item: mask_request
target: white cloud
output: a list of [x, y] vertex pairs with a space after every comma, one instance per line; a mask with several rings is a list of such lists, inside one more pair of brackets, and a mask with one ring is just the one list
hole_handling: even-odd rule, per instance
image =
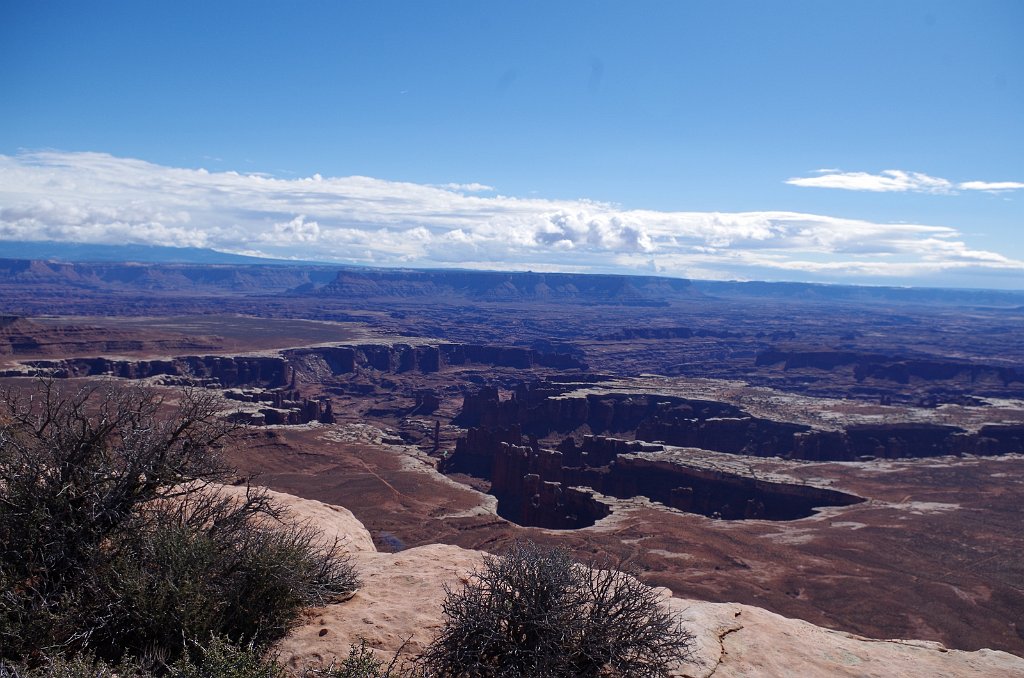
[[440, 188], [443, 188], [455, 191], [476, 193], [477, 192], [491, 192], [495, 190], [494, 187], [485, 184], [474, 182], [469, 183], [449, 183], [441, 185]]
[[259, 233], [256, 239], [263, 242], [278, 243], [292, 242], [297, 243], [312, 243], [319, 240], [321, 233], [319, 225], [316, 221], [306, 221], [306, 215], [298, 215], [286, 223], [274, 223], [272, 231]]
[[992, 192], [999, 192], [1011, 190], [1024, 189], [1024, 182], [1005, 181], [1001, 182], [969, 181], [958, 184], [958, 187], [965, 190], [976, 190]]
[[433, 186], [356, 176], [283, 179], [270, 176], [174, 168], [101, 154], [42, 152], [0, 157], [0, 240], [52, 240], [115, 244], [132, 243], [203, 247], [284, 258], [330, 260], [342, 263], [547, 270], [636, 271], [695, 277], [749, 278], [819, 276], [863, 282], [879, 276], [912, 278], [968, 269], [992, 274], [1024, 272], [1024, 262], [968, 246], [957, 231], [946, 226], [883, 223], [785, 211], [726, 213], [629, 210], [604, 202], [473, 195], [464, 185]]
[[858, 191], [883, 192], [917, 192], [939, 194], [951, 194], [961, 190], [977, 190], [991, 192], [1000, 192], [1024, 188], [1024, 182], [1006, 181], [995, 182], [979, 181], [970, 181], [955, 183], [947, 179], [930, 176], [922, 173], [897, 170], [885, 170], [878, 174], [872, 174], [865, 172], [843, 172], [837, 169], [819, 169], [812, 172], [818, 176], [789, 178], [785, 183], [803, 187], [829, 188]]
[[880, 192], [905, 192], [948, 193], [954, 188], [952, 183], [945, 179], [933, 177], [922, 173], [897, 170], [885, 170], [878, 174], [872, 174], [865, 172], [843, 172], [836, 170], [818, 170], [815, 177], [789, 178], [787, 184], [806, 187], [832, 188], [848, 190]]

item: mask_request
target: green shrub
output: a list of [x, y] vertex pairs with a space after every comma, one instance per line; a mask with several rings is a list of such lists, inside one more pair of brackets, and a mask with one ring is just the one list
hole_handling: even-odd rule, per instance
[[264, 659], [261, 652], [251, 643], [245, 646], [237, 646], [220, 637], [214, 637], [204, 646], [198, 647], [199, 663], [193, 663], [187, 656], [178, 662], [169, 673], [174, 678], [285, 678], [287, 674], [282, 666], [272, 659]]
[[22, 664], [18, 665], [0, 661], [0, 678], [142, 678], [145, 674], [135, 663], [127, 662], [113, 665], [86, 655], [76, 655], [74, 658], [67, 659], [60, 656], [44, 658], [37, 667], [31, 669]]
[[287, 674], [282, 666], [272, 659], [265, 659], [254, 645], [238, 646], [220, 637], [213, 637], [204, 645], [194, 644], [193, 650], [199, 661], [193, 662], [187, 655], [171, 666], [159, 665], [156, 673], [143, 668], [137, 663], [130, 661], [112, 664], [88, 655], [80, 654], [70, 658], [60, 657], [42, 657], [35, 668], [29, 668], [23, 664], [0, 663], [0, 678], [152, 678], [157, 675], [173, 678], [286, 678]]
[[324, 604], [356, 587], [358, 582], [353, 568], [336, 544], [320, 544], [319, 533], [307, 526], [288, 524], [260, 516], [235, 521], [238, 504], [199, 489], [187, 499], [192, 504], [202, 504], [202, 511], [191, 505], [187, 510], [158, 508], [142, 528], [119, 544], [119, 556], [110, 563], [101, 583], [99, 598], [108, 604], [101, 623], [96, 626], [90, 644], [108, 654], [122, 647], [137, 655], [151, 648], [158, 648], [172, 661], [188, 646], [184, 641], [222, 635], [232, 642], [264, 648], [285, 634], [305, 607]]
[[366, 639], [360, 639], [359, 645], [351, 644], [348, 656], [340, 662], [336, 659], [326, 666], [308, 666], [303, 672], [303, 678], [428, 678], [422, 667], [415, 664], [401, 661], [401, 653], [404, 645], [393, 655], [388, 663], [378, 658], [372, 650], [366, 646]]
[[564, 549], [543, 549], [531, 543], [515, 543], [504, 558], [490, 557], [460, 590], [447, 589], [443, 609], [446, 620], [441, 633], [423, 655], [424, 666], [434, 675], [460, 678], [507, 677], [583, 677], [612, 676], [646, 678], [667, 676], [671, 665], [690, 656], [693, 637], [681, 625], [679, 619], [663, 606], [657, 593], [627, 572], [575, 564]]
[[261, 650], [288, 631], [303, 607], [325, 602], [358, 586], [356, 573], [337, 543], [324, 545], [313, 528], [288, 522], [264, 491], [250, 488], [242, 499], [223, 496], [214, 484], [231, 478], [217, 451], [233, 431], [221, 418], [217, 401], [206, 392], [181, 391], [173, 411], [150, 391], [102, 386], [67, 394], [52, 382], [42, 382], [30, 398], [16, 391], [0, 391], [0, 660], [40, 664], [47, 657], [93, 654], [105, 660], [153, 657], [164, 667], [189, 651], [191, 661], [202, 662], [194, 641], [223, 636], [233, 643]]

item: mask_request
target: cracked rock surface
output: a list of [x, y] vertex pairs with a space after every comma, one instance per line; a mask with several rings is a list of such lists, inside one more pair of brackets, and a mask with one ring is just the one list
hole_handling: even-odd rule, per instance
[[755, 676], [835, 676], [891, 678], [910, 678], [1024, 676], [1024, 659], [1004, 652], [985, 649], [972, 652], [949, 650], [934, 642], [906, 640], [874, 640], [817, 626], [801, 620], [789, 619], [760, 608], [739, 604], [690, 601], [674, 598], [672, 604], [683, 611], [689, 627], [698, 635], [697, 662], [681, 669], [680, 675], [690, 678], [733, 678]]

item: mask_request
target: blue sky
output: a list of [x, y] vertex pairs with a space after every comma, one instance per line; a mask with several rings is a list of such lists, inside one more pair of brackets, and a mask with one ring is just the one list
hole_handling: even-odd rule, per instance
[[1024, 2], [262, 2], [70, 3], [5, 0], [0, 15], [0, 237], [196, 245], [236, 251], [371, 264], [650, 272], [686, 276], [1024, 288]]

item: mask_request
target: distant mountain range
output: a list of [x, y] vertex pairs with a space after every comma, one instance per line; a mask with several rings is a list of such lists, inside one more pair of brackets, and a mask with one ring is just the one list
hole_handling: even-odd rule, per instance
[[901, 303], [931, 305], [996, 307], [1015, 307], [1018, 311], [1024, 302], [1024, 291], [990, 290], [984, 289], [868, 286], [789, 282], [754, 282], [692, 280], [693, 289], [708, 296], [743, 299], [788, 300], [805, 302], [854, 303]]
[[312, 262], [300, 262], [239, 255], [201, 248], [156, 246], [131, 244], [125, 245], [108, 245], [44, 241], [0, 241], [0, 258], [62, 261], [73, 262], [125, 262], [158, 263], [236, 264], [293, 265]]
[[510, 272], [445, 269], [402, 269], [370, 268], [321, 262], [268, 259], [220, 252], [208, 249], [131, 245], [100, 245], [73, 243], [0, 241], [0, 282], [8, 284], [50, 282], [76, 287], [163, 290], [198, 290], [369, 298], [407, 298], [456, 297], [478, 301], [559, 300], [592, 303], [664, 304], [685, 298], [703, 297], [831, 303], [883, 303], [998, 307], [1018, 313], [1024, 305], [1024, 291], [863, 286], [810, 283], [711, 281], [637, 275]]

